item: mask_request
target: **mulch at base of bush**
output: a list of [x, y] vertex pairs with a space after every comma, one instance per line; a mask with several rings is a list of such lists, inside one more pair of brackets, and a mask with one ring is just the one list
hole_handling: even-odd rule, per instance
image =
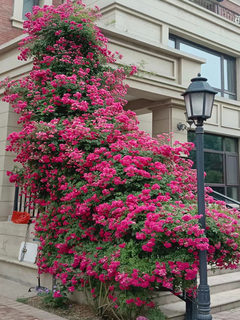
[[29, 305], [36, 308], [42, 309], [50, 313], [53, 313], [64, 318], [71, 320], [101, 320], [100, 318], [95, 315], [94, 311], [90, 306], [82, 304], [82, 305], [77, 304], [73, 302], [69, 302], [69, 305], [65, 306], [62, 308], [53, 308], [45, 306], [42, 300], [43, 300], [41, 296], [35, 296], [30, 298], [22, 299], [18, 299], [18, 301]]

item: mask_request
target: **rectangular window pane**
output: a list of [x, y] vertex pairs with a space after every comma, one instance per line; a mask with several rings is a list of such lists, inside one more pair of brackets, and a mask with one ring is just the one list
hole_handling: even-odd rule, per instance
[[208, 134], [205, 134], [204, 137], [204, 147], [205, 149], [209, 149], [213, 150], [222, 151], [223, 149], [223, 138], [220, 136]]
[[237, 139], [225, 137], [224, 140], [225, 151], [230, 152], [236, 153], [238, 152]]
[[227, 190], [227, 196], [233, 199], [237, 200], [239, 199], [238, 194], [238, 188], [236, 187], [228, 187]]
[[223, 187], [211, 187], [213, 190], [224, 195], [225, 193], [225, 188]]
[[188, 131], [188, 141], [191, 142], [195, 143], [195, 132], [193, 131]]
[[193, 161], [193, 165], [192, 168], [195, 169], [196, 169], [196, 152], [197, 151], [194, 150], [190, 151], [189, 158]]
[[225, 94], [223, 95], [224, 97], [229, 99], [236, 100], [236, 94], [223, 93]]
[[25, 14], [29, 12], [32, 12], [33, 5], [34, 6], [39, 4], [39, 0], [24, 0], [23, 2], [23, 6], [22, 19], [25, 20], [26, 20]]
[[226, 59], [225, 57], [224, 62], [224, 90], [231, 91], [231, 92], [235, 92], [236, 91], [235, 86], [235, 61], [231, 59]]
[[176, 48], [176, 41], [173, 39], [169, 39], [168, 46], [172, 48]]
[[238, 156], [236, 155], [226, 154], [226, 184], [229, 185], [236, 185], [239, 183], [238, 178]]
[[201, 70], [202, 76], [207, 77], [208, 81], [211, 86], [216, 88], [221, 89], [221, 60], [220, 56], [214, 54], [188, 44], [184, 43], [180, 43], [180, 50], [181, 50], [190, 54], [192, 54], [198, 56], [198, 57], [206, 59], [206, 63], [202, 65]]
[[197, 56], [206, 60], [206, 63], [201, 65], [201, 70], [202, 76], [206, 77], [210, 85], [218, 91], [217, 95], [225, 97], [229, 99], [236, 100], [236, 60], [234, 57], [228, 56], [220, 52], [216, 52], [206, 47], [196, 44], [190, 42], [190, 41], [171, 35], [169, 41], [169, 46], [174, 48], [179, 49], [187, 53]]
[[205, 180], [206, 183], [219, 183], [223, 184], [224, 183], [223, 166], [223, 155], [221, 154], [212, 153], [208, 152], [205, 152], [204, 155], [204, 159], [205, 171], [207, 174]]

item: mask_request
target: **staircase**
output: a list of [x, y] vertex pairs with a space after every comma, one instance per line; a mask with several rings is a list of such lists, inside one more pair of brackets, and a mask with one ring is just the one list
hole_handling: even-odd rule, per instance
[[[211, 314], [212, 314], [240, 307], [240, 270], [219, 270], [217, 269], [214, 273], [209, 270], [208, 273], [209, 274], [208, 281], [210, 287], [211, 301]], [[184, 302], [169, 292], [161, 292], [159, 295], [159, 300], [160, 308], [165, 315], [167, 319], [172, 320], [185, 320], [185, 302]]]

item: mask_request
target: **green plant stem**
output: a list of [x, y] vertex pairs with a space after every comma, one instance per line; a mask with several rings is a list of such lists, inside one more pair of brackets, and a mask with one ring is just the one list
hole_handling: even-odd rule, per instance
[[99, 295], [98, 303], [98, 307], [99, 309], [101, 305], [101, 301], [102, 291], [103, 283], [101, 282], [100, 286]]
[[[111, 310], [115, 317], [119, 320], [124, 320], [121, 316], [121, 315], [118, 316], [115, 312], [113, 308], [111, 307]], [[110, 306], [111, 306], [111, 303], [108, 298], [107, 296], [107, 300]]]

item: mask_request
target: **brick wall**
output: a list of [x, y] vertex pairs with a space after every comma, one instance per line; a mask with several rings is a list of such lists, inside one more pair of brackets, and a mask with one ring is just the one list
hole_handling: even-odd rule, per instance
[[22, 30], [12, 27], [11, 17], [13, 16], [13, 4], [14, 0], [0, 0], [0, 25], [1, 29], [0, 34], [0, 45], [22, 34]]
[[[0, 0], [0, 45], [13, 39], [22, 34], [22, 30], [18, 28], [13, 27], [12, 24], [11, 18], [13, 15], [13, 8], [14, 0]], [[53, 0], [53, 5], [58, 5], [62, 3], [62, 0]], [[18, 1], [20, 0], [16, 0], [14, 1]]]

